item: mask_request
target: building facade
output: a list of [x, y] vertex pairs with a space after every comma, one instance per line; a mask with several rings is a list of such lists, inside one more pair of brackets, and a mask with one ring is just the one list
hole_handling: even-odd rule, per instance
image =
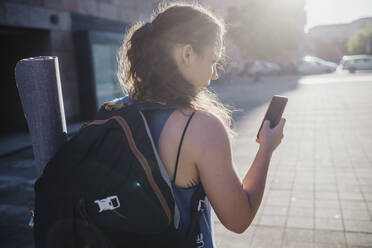
[[40, 56], [58, 56], [67, 124], [92, 118], [99, 105], [104, 101], [123, 94], [119, 87], [115, 76], [117, 51], [124, 38], [125, 31], [131, 23], [139, 20], [148, 21], [152, 11], [160, 1], [156, 0], [1, 0], [0, 5], [0, 52], [2, 56], [1, 79], [0, 89], [1, 95], [0, 114], [5, 121], [1, 123], [0, 138], [14, 133], [27, 132], [27, 125], [23, 112], [14, 77], [14, 69], [17, 62], [25, 58]]
[[310, 29], [306, 36], [306, 40], [308, 44], [309, 50], [310, 53], [315, 56], [321, 57], [328, 60], [339, 62], [342, 57], [346, 52], [347, 40], [357, 32], [363, 28], [372, 27], [372, 17], [367, 17], [358, 19], [350, 23], [329, 25], [323, 25], [314, 27]]

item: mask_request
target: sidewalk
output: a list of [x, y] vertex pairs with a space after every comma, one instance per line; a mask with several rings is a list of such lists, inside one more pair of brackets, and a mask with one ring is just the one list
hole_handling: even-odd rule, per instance
[[[28, 207], [29, 203], [34, 200], [34, 184], [37, 176], [36, 169], [33, 158], [33, 152], [31, 148], [31, 140], [28, 134], [24, 133], [0, 139], [0, 216], [0, 233], [1, 247], [15, 247], [30, 248], [34, 247], [32, 230], [28, 225], [30, 218]], [[67, 129], [69, 138], [75, 133], [83, 123], [77, 123], [68, 125]]]
[[[254, 108], [246, 107], [249, 111], [242, 114], [236, 128], [239, 135], [233, 145], [234, 158], [239, 176], [244, 176], [253, 160], [259, 146], [254, 142], [257, 130], [265, 112], [269, 98], [271, 93], [286, 95], [289, 99], [284, 115], [287, 120], [284, 132], [285, 138], [273, 155], [268, 177], [263, 201], [254, 222], [244, 234], [238, 235], [227, 231], [215, 216], [215, 233], [217, 246], [225, 248], [252, 247], [372, 247], [372, 97], [372, 74], [363, 77], [358, 75], [341, 78], [335, 75], [307, 77], [293, 88], [295, 78], [267, 79], [262, 84], [251, 87], [238, 85], [227, 90], [230, 95], [243, 96], [248, 105], [249, 99], [266, 98], [267, 102]], [[244, 99], [233, 100], [243, 103]]]

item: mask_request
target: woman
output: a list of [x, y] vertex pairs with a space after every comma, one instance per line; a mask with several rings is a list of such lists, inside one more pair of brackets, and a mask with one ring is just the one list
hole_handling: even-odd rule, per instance
[[[172, 182], [176, 200], [181, 212], [181, 230], [184, 234], [188, 228], [190, 218], [189, 213], [190, 197], [198, 184], [202, 184], [207, 196], [206, 202], [207, 208], [201, 221], [202, 236], [200, 241], [205, 247], [214, 247], [210, 215], [211, 205], [219, 219], [225, 227], [234, 232], [241, 233], [250, 225], [259, 207], [263, 194], [268, 167], [272, 153], [281, 141], [285, 119], [281, 120], [275, 128], [271, 129], [266, 121], [257, 141], [260, 145], [255, 159], [242, 182], [234, 168], [230, 143], [232, 136], [230, 111], [205, 87], [218, 78], [216, 66], [223, 53], [224, 24], [214, 15], [201, 6], [177, 3], [158, 8], [157, 12], [151, 17], [151, 22], [144, 24], [140, 23], [135, 25], [128, 31], [120, 52], [118, 76], [129, 97], [115, 102], [138, 102], [149, 101], [166, 105], [171, 109], [153, 112], [150, 117], [151, 131], [158, 148], [160, 157]], [[181, 147], [180, 145], [181, 136], [187, 127]]]

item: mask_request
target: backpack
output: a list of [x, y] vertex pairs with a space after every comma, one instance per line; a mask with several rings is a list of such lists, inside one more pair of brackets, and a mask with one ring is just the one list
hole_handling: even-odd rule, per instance
[[[174, 199], [171, 184], [165, 169], [161, 164], [145, 117], [147, 111], [166, 108], [162, 105], [151, 103], [132, 104], [128, 107], [124, 104], [116, 105], [106, 103], [100, 109], [94, 121], [84, 124], [80, 130], [66, 143], [60, 149], [47, 164], [42, 174], [35, 183], [34, 239], [36, 248], [57, 247], [201, 247], [196, 238], [200, 235], [199, 219], [203, 209], [200, 205], [206, 196], [200, 183], [192, 198], [191, 207], [191, 226], [185, 239], [178, 230], [180, 218], [178, 208]], [[192, 115], [186, 125], [181, 139], [180, 148], [186, 130]]]

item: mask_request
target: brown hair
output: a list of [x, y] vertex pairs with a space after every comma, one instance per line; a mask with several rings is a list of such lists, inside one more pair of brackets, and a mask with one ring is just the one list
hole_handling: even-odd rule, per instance
[[174, 46], [180, 44], [190, 44], [197, 54], [202, 56], [205, 47], [213, 45], [223, 50], [223, 38], [225, 31], [224, 24], [211, 12], [199, 5], [183, 3], [160, 4], [154, 12], [149, 23], [145, 24], [141, 22], [135, 24], [127, 31], [125, 39], [119, 51], [118, 66], [118, 79], [127, 94], [135, 101], [151, 101], [160, 103], [180, 109], [189, 108], [214, 114], [222, 120], [231, 138], [233, 132], [231, 128], [231, 111], [218, 100], [217, 96], [206, 88], [197, 89], [182, 76], [174, 59], [171, 54]]

